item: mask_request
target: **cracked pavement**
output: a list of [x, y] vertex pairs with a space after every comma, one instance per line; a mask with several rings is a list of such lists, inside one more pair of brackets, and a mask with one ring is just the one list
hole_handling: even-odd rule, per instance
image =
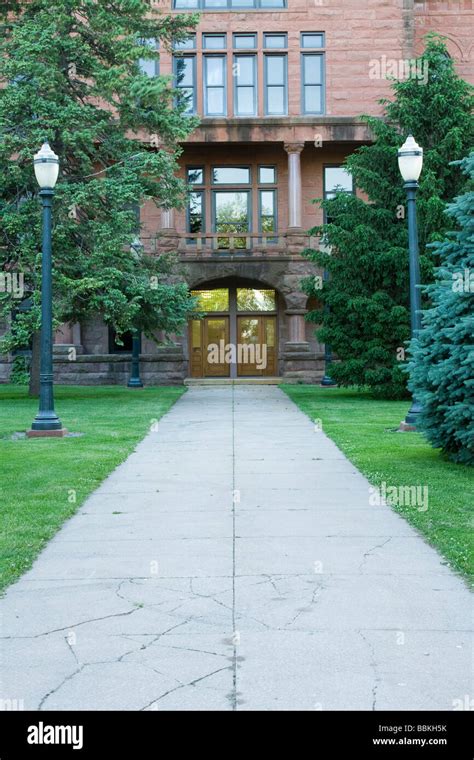
[[472, 694], [472, 608], [469, 590], [419, 534], [387, 506], [369, 506], [369, 484], [333, 443], [275, 386], [195, 387], [186, 393], [124, 463], [112, 473], [44, 549], [31, 570], [9, 589], [1, 602], [1, 698], [22, 700], [26, 710], [334, 710], [452, 710], [454, 701]]

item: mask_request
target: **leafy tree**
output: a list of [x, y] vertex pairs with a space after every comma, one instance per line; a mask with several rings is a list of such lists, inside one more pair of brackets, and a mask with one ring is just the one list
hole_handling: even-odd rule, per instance
[[441, 264], [435, 271], [435, 282], [425, 288], [432, 304], [431, 308], [424, 312], [421, 333], [411, 344], [412, 357], [409, 363], [410, 377], [410, 387], [416, 394], [423, 407], [420, 424], [432, 445], [441, 448], [453, 461], [474, 464], [474, 152], [462, 162], [463, 169], [470, 179], [467, 191], [448, 206], [447, 213], [450, 219], [455, 221], [458, 229], [447, 234], [445, 241], [433, 244]]
[[306, 251], [309, 258], [328, 271], [329, 277], [321, 291], [320, 280], [309, 279], [304, 283], [305, 291], [319, 299], [321, 307], [309, 313], [308, 319], [321, 326], [317, 337], [330, 345], [340, 361], [331, 364], [331, 376], [341, 385], [369, 386], [375, 395], [397, 399], [406, 395], [406, 374], [403, 369], [404, 347], [410, 336], [409, 306], [408, 236], [405, 215], [406, 197], [397, 162], [397, 150], [410, 132], [424, 149], [424, 163], [417, 203], [419, 225], [422, 278], [425, 282], [431, 278], [433, 255], [425, 245], [443, 238], [449, 223], [444, 212], [446, 204], [461, 191], [465, 178], [452, 162], [465, 156], [472, 144], [473, 130], [472, 114], [473, 92], [469, 84], [458, 77], [442, 39], [429, 34], [424, 52], [413, 72], [419, 72], [420, 76], [392, 82], [393, 100], [383, 99], [384, 118], [362, 117], [372, 131], [374, 142], [360, 148], [346, 160], [345, 166], [367, 199], [340, 192], [333, 198], [320, 202], [327, 215], [327, 223], [313, 229], [312, 234], [321, 236], [325, 245], [321, 251]]
[[[120, 334], [136, 326], [150, 336], [158, 329], [173, 332], [181, 327], [193, 304], [186, 287], [176, 277], [173, 257], [150, 255], [141, 248], [131, 250], [131, 242], [138, 236], [136, 207], [151, 198], [158, 207], [174, 207], [184, 203], [185, 184], [175, 176], [180, 144], [195, 126], [196, 120], [183, 116], [187, 104], [167, 76], [148, 77], [139, 60], [160, 58], [153, 40], [157, 40], [161, 50], [186, 37], [198, 18], [192, 15], [161, 15], [148, 0], [31, 0], [27, 2], [8, 2], [1, 4], [0, 57], [0, 141], [0, 255], [3, 272], [23, 273], [32, 308], [20, 312], [4, 338], [2, 351], [24, 346], [40, 327], [41, 220], [37, 186], [32, 165], [33, 155], [47, 138], [61, 161], [54, 203], [53, 252], [54, 314], [56, 322], [81, 321], [98, 312]], [[0, 317], [7, 321], [18, 300], [4, 288], [0, 296]]]

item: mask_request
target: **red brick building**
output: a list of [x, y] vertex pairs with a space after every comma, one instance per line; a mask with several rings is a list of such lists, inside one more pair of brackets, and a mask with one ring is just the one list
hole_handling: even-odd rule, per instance
[[[173, 0], [172, 12], [201, 9], [201, 21], [194, 35], [173, 54], [161, 52], [160, 74], [178, 74], [178, 84], [188, 95], [189, 112], [201, 116], [201, 124], [186, 143], [181, 160], [181, 172], [194, 187], [187, 211], [160, 211], [151, 203], [141, 209], [142, 243], [149, 251], [178, 250], [182, 276], [193, 291], [200, 291], [205, 320], [193, 322], [173, 346], [160, 346], [142, 337], [142, 378], [149, 383], [181, 382], [188, 377], [279, 376], [318, 382], [324, 370], [324, 348], [315, 339], [314, 326], [304, 321], [308, 303], [300, 285], [303, 276], [317, 273], [300, 253], [310, 242], [306, 231], [322, 220], [321, 211], [312, 201], [342, 186], [351, 191], [350, 179], [340, 168], [346, 156], [370, 137], [356, 115], [380, 112], [376, 101], [390, 91], [386, 76], [421, 52], [423, 35], [432, 29], [444, 34], [460, 75], [473, 81], [473, 3], [469, 1], [359, 0]], [[93, 383], [124, 382], [129, 372], [129, 345], [121, 351], [100, 319], [83, 325], [67, 326], [56, 336], [56, 367], [58, 381]], [[225, 345], [243, 346], [242, 355], [209, 358], [208, 345]], [[75, 344], [77, 359], [71, 363], [66, 353]], [[265, 358], [244, 348], [265, 347]], [[148, 62], [143, 62], [148, 74], [155, 75]]]

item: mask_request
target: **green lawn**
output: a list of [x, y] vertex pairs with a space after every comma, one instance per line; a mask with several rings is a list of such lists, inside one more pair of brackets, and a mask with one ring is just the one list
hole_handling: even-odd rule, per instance
[[388, 486], [428, 486], [428, 509], [422, 512], [415, 507], [399, 506], [393, 507], [422, 533], [444, 556], [450, 565], [471, 578], [474, 572], [473, 561], [473, 532], [474, 472], [470, 467], [451, 463], [429, 445], [421, 434], [392, 432], [405, 417], [409, 404], [402, 402], [373, 400], [368, 394], [347, 389], [328, 389], [304, 385], [282, 385], [281, 387], [303, 412], [314, 420], [321, 420], [323, 430], [374, 485], [379, 487], [384, 481]]
[[37, 400], [28, 398], [26, 388], [0, 384], [0, 456], [1, 466], [0, 505], [1, 523], [0, 546], [0, 588], [5, 587], [28, 569], [43, 546], [54, 535], [65, 519], [71, 516], [85, 499], [117, 465], [125, 459], [147, 432], [155, 419], [159, 419], [184, 392], [182, 387], [159, 387], [136, 390], [119, 387], [56, 387], [56, 410], [68, 431], [84, 433], [81, 437], [12, 440], [12, 434], [28, 429], [37, 410]]

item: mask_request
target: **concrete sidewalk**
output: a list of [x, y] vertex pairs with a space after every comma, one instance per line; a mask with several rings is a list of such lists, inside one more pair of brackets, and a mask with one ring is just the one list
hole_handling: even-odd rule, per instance
[[27, 574], [11, 588], [1, 602], [2, 628], [1, 699], [22, 700], [25, 709], [237, 710], [272, 709], [447, 710], [474, 694], [472, 681], [471, 598], [465, 585], [403, 519], [386, 507], [369, 506], [369, 484], [337, 448], [277, 387], [192, 387], [118, 469], [100, 487], [49, 544]]

